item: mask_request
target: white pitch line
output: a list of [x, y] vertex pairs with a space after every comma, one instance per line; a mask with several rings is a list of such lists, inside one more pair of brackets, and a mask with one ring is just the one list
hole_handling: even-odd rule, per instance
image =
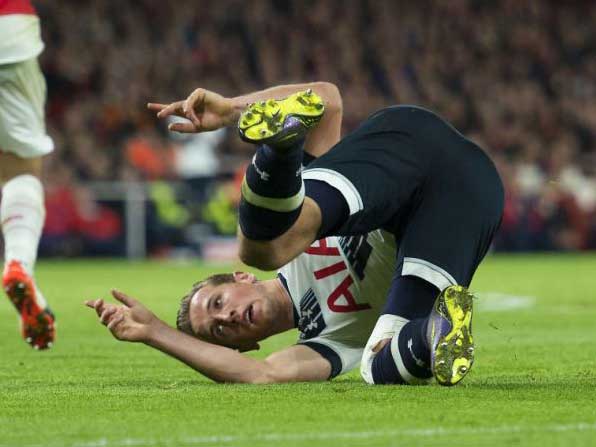
[[510, 311], [529, 308], [533, 307], [536, 301], [536, 298], [531, 296], [522, 296], [514, 295], [498, 292], [480, 292], [474, 294], [479, 298], [475, 303], [476, 308], [482, 312], [495, 312]]
[[[283, 442], [349, 440], [357, 440], [379, 438], [425, 438], [458, 435], [468, 435], [491, 434], [497, 435], [508, 434], [518, 434], [542, 432], [558, 433], [596, 431], [596, 422], [582, 422], [571, 424], [557, 424], [537, 426], [509, 425], [462, 428], [431, 427], [425, 428], [361, 431], [294, 433], [273, 433], [250, 436], [238, 435], [222, 435], [187, 437], [182, 437], [175, 439], [155, 439], [127, 438], [116, 440], [110, 440], [106, 438], [85, 442], [76, 442], [67, 446], [72, 447], [133, 447], [142, 446], [151, 447], [155, 446], [172, 447], [187, 446], [226, 445], [226, 447], [232, 447], [232, 443], [244, 443], [267, 442], [276, 443]], [[20, 447], [65, 447], [67, 444], [46, 443], [22, 445]], [[0, 447], [15, 447], [5, 444], [0, 444]]]

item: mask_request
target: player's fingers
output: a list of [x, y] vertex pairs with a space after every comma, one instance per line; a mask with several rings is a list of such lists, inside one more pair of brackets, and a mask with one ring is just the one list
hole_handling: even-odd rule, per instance
[[96, 301], [95, 299], [94, 306], [95, 310], [98, 316], [100, 316], [104, 309], [105, 304], [103, 299], [97, 299]]
[[162, 110], [167, 107], [167, 104], [157, 103], [147, 103], [147, 108], [150, 110], [158, 112]]
[[202, 126], [200, 120], [195, 111], [195, 108], [203, 102], [206, 94], [204, 89], [199, 88], [192, 92], [190, 96], [184, 101], [183, 110], [185, 116], [198, 127]]
[[105, 309], [102, 313], [100, 317], [100, 320], [102, 324], [107, 325], [113, 316], [117, 311], [117, 307], [113, 306], [109, 306], [109, 307]]
[[201, 122], [194, 110], [192, 107], [188, 112], [185, 113], [186, 117], [191, 120], [191, 121], [196, 127], [200, 127], [201, 126]]
[[107, 328], [111, 331], [113, 331], [124, 319], [124, 315], [122, 312], [115, 317], [107, 324]]
[[182, 107], [183, 101], [178, 101], [171, 104], [170, 104], [157, 113], [157, 117], [160, 118], [164, 118], [171, 115], [176, 115], [184, 117], [184, 113], [182, 109]]
[[201, 88], [197, 88], [184, 100], [183, 107], [183, 113], [187, 114], [204, 100], [205, 94], [205, 90]]
[[97, 300], [85, 300], [84, 303], [84, 305], [90, 308], [96, 309], [95, 308], [95, 304]]
[[199, 129], [194, 123], [190, 122], [178, 122], [176, 123], [172, 123], [168, 126], [168, 130], [183, 133], [195, 133], [200, 131], [200, 127]]
[[190, 120], [196, 127], [200, 127], [201, 126], [201, 122], [193, 107], [189, 107], [188, 109], [185, 109], [184, 113], [186, 118]]
[[111, 292], [114, 298], [126, 305], [126, 306], [131, 307], [132, 307], [139, 303], [134, 299], [125, 294], [119, 290], [113, 289]]

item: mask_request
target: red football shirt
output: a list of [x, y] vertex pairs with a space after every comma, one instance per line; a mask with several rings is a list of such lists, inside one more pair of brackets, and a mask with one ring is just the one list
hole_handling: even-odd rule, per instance
[[28, 14], [35, 15], [36, 12], [30, 0], [0, 0], [0, 15], [19, 14]]

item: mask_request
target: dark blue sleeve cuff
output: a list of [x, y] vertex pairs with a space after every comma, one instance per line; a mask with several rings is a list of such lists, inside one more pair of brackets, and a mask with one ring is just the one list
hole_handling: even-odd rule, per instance
[[342, 363], [340, 358], [338, 354], [332, 349], [325, 345], [310, 341], [300, 343], [300, 344], [308, 347], [318, 353], [327, 360], [328, 360], [331, 366], [331, 373], [328, 379], [331, 379], [339, 375], [342, 369]]

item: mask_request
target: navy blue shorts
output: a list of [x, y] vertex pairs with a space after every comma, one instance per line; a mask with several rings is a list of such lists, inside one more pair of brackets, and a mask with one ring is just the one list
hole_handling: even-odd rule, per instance
[[466, 138], [442, 118], [423, 108], [411, 106], [395, 106], [376, 112], [352, 133], [344, 138], [327, 153], [309, 164], [303, 175], [305, 182], [312, 180], [323, 181], [339, 191], [348, 205], [350, 215], [334, 234], [341, 235], [357, 235], [381, 228], [394, 233], [398, 246], [398, 274], [417, 276], [428, 281], [441, 290], [452, 284], [469, 285], [475, 270], [486, 253], [499, 226], [504, 204], [504, 192], [502, 183], [493, 163], [481, 148]]

